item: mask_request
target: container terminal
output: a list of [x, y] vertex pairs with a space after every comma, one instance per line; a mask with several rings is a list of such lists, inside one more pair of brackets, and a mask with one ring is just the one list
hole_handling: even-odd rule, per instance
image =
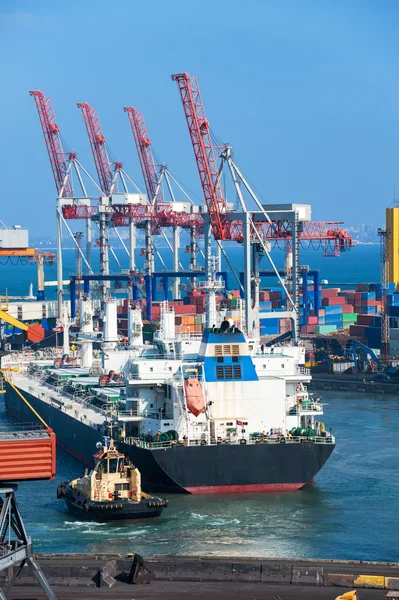
[[[196, 78], [180, 72], [172, 76], [179, 93], [204, 196], [204, 205], [195, 204], [165, 164], [156, 165], [142, 112], [131, 106], [125, 107], [142, 170], [146, 194], [131, 178], [120, 161], [111, 162], [97, 111], [86, 102], [79, 103], [93, 156], [98, 180], [91, 177], [74, 152], [65, 150], [50, 98], [38, 90], [30, 92], [36, 106], [56, 186], [57, 255], [30, 250], [26, 231], [16, 228], [7, 231], [2, 255], [35, 261], [38, 268], [37, 300], [5, 300], [0, 317], [4, 324], [2, 371], [7, 410], [25, 424], [36, 417], [37, 426], [24, 425], [4, 434], [0, 446], [3, 456], [1, 568], [12, 581], [11, 568], [20, 564], [30, 567], [48, 598], [56, 598], [47, 577], [36, 560], [15, 499], [15, 485], [10, 480], [54, 478], [55, 441], [87, 463], [89, 448], [110, 430], [117, 430], [122, 449], [142, 472], [143, 481], [179, 493], [208, 493], [298, 489], [311, 480], [324, 465], [335, 446], [335, 438], [323, 422], [323, 407], [318, 396], [309, 391], [312, 379], [310, 368], [318, 369], [320, 355], [305, 345], [313, 337], [329, 341], [335, 332], [346, 335], [352, 349], [353, 371], [361, 370], [364, 355], [385, 365], [393, 349], [396, 295], [390, 261], [392, 226], [381, 231], [382, 280], [377, 286], [348, 292], [321, 287], [318, 273], [300, 265], [301, 243], [316, 242], [326, 255], [337, 257], [355, 244], [338, 222], [312, 222], [310, 204], [263, 204], [236, 162], [230, 146], [215, 146]], [[335, 584], [319, 567], [288, 567], [285, 583]], [[353, 567], [353, 576], [339, 580], [346, 586], [377, 587], [381, 591], [396, 586], [388, 575], [361, 574]], [[111, 589], [123, 570], [116, 557], [95, 575], [95, 583]], [[66, 231], [76, 250], [76, 273], [64, 280], [63, 236]], [[57, 301], [48, 301], [45, 294], [44, 264], [57, 262]], [[127, 256], [128, 268], [124, 270], [109, 240], [113, 230]], [[279, 243], [286, 249], [284, 271], [278, 270], [272, 257], [272, 248]], [[157, 241], [161, 237], [172, 252], [173, 268], [168, 271]], [[232, 242], [242, 250], [241, 268], [237, 271], [227, 252]], [[144, 270], [139, 269], [134, 256], [138, 238], [144, 238]], [[188, 270], [179, 263], [180, 238], [187, 237]], [[237, 569], [253, 575], [253, 581], [261, 583], [262, 566]], [[280, 288], [261, 289], [262, 277], [276, 277]], [[235, 202], [230, 203], [220, 175], [228, 175]], [[100, 269], [95, 274], [92, 257], [92, 243], [99, 247]], [[121, 269], [110, 274], [110, 253]], [[226, 576], [233, 582], [237, 568], [229, 565]], [[164, 267], [155, 271], [155, 255]], [[12, 529], [17, 539], [5, 542]], [[72, 231], [83, 221], [84, 232]], [[23, 465], [14, 463], [22, 457], [28, 457]], [[222, 271], [222, 257], [230, 269]], [[196, 460], [196, 473], [189, 467]], [[203, 236], [203, 251], [197, 242]], [[268, 269], [260, 267], [267, 258]]]

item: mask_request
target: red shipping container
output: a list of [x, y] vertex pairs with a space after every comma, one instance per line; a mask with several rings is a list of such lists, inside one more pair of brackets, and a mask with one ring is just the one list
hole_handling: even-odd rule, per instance
[[345, 299], [346, 298], [337, 296], [335, 297], [327, 297], [322, 299], [322, 305], [325, 306], [337, 306], [345, 304]]
[[179, 306], [175, 306], [175, 314], [195, 314], [196, 307], [192, 305], [177, 305]]
[[322, 290], [322, 297], [324, 298], [333, 297], [337, 297], [339, 292], [341, 291], [340, 288], [328, 288]]
[[350, 328], [350, 335], [353, 336], [359, 337], [363, 337], [365, 336], [366, 326], [360, 325], [351, 325]]
[[316, 316], [309, 316], [308, 319], [308, 325], [317, 325], [318, 323], [318, 317]]
[[368, 299], [370, 300], [366, 300], [362, 301], [362, 304], [365, 306], [375, 306], [377, 305], [377, 301], [374, 299]]
[[272, 291], [268, 293], [271, 300], [280, 299], [282, 298], [282, 292], [280, 291]]
[[346, 304], [342, 305], [342, 314], [350, 314], [354, 312], [353, 307], [353, 306], [349, 304]]
[[271, 300], [272, 304], [272, 308], [279, 308], [279, 299], [273, 299]]
[[355, 302], [361, 303], [360, 302], [362, 298], [362, 292], [355, 292]]
[[318, 314], [321, 318], [322, 317], [326, 315], [326, 310], [322, 308], [320, 308], [318, 312]]
[[361, 314], [359, 314], [357, 318], [357, 325], [372, 326], [373, 324], [373, 320], [375, 317], [375, 315]]
[[301, 333], [307, 334], [311, 334], [314, 333], [314, 325], [308, 325], [306, 326], [301, 326]]

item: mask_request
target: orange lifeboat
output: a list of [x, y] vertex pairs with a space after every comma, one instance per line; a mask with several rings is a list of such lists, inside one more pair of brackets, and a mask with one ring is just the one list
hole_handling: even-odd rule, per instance
[[184, 383], [186, 399], [187, 408], [193, 415], [197, 417], [200, 413], [204, 411], [205, 407], [205, 401], [202, 388], [198, 378], [194, 377], [189, 377], [191, 378], [186, 379]]

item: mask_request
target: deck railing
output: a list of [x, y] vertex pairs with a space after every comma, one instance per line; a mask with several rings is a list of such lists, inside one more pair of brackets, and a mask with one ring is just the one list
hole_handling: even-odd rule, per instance
[[123, 440], [126, 444], [137, 446], [141, 448], [156, 450], [157, 449], [163, 449], [178, 445], [181, 446], [195, 446], [208, 445], [212, 446], [223, 445], [243, 445], [266, 444], [278, 444], [285, 443], [289, 444], [296, 443], [329, 444], [335, 444], [335, 439], [332, 435], [327, 437], [315, 436], [311, 437], [299, 436], [278, 436], [280, 437], [266, 436], [252, 437], [248, 439], [242, 438], [220, 440], [216, 441], [212, 440], [210, 443], [205, 440], [169, 441], [144, 441], [135, 437], [127, 437]]

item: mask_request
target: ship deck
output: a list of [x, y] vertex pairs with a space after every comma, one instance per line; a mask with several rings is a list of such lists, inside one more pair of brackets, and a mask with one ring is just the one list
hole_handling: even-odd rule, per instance
[[31, 394], [50, 405], [55, 406], [64, 412], [69, 413], [77, 419], [89, 426], [97, 429], [97, 426], [103, 424], [105, 419], [105, 415], [100, 408], [80, 403], [67, 395], [45, 385], [33, 377], [29, 377], [20, 373], [13, 373], [11, 379], [13, 383], [23, 392]]

